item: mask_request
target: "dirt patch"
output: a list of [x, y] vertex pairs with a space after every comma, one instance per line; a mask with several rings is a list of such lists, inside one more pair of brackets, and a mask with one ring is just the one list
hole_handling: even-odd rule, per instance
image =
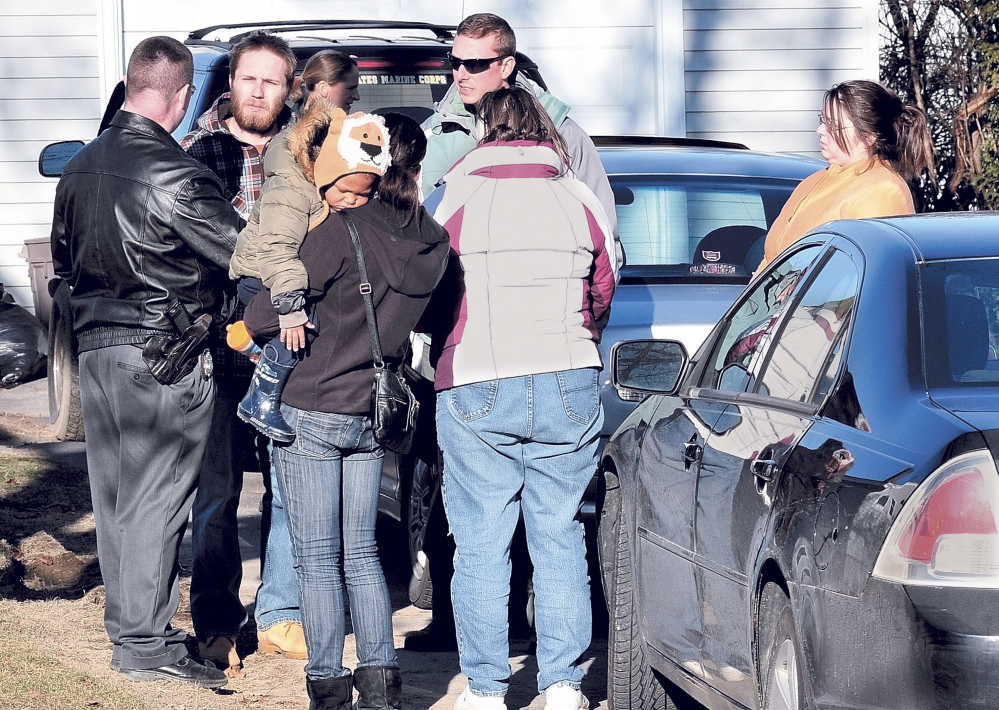
[[0, 444], [34, 443], [55, 440], [53, 427], [45, 420], [39, 417], [20, 414], [0, 413]]
[[[96, 537], [86, 472], [48, 461], [22, 444], [31, 444], [43, 431], [34, 418], [0, 414], [0, 430], [7, 436], [0, 448], [0, 664], [7, 676], [0, 683], [0, 710], [81, 708], [218, 710], [248, 706], [273, 709], [308, 706], [304, 685], [304, 662], [256, 653], [256, 630], [251, 621], [242, 631], [236, 646], [244, 661], [244, 676], [230, 679], [228, 686], [216, 692], [165, 682], [133, 683], [108, 668], [112, 649], [103, 625], [104, 598], [96, 556]], [[172, 625], [193, 633], [189, 605], [189, 578], [182, 578], [180, 607]], [[198, 650], [192, 639], [191, 651]]]
[[[217, 692], [166, 682], [134, 683], [108, 668], [112, 649], [103, 625], [104, 592], [96, 563], [96, 540], [86, 472], [46, 458], [31, 444], [53, 441], [50, 428], [41, 418], [0, 413], [0, 683], [0, 710], [227, 710], [250, 707], [271, 710], [308, 707], [303, 662], [257, 652], [256, 631], [251, 618], [237, 640], [237, 650], [244, 660], [244, 674]], [[456, 653], [414, 653], [403, 650], [405, 635], [428, 624], [431, 614], [409, 604], [407, 590], [409, 577], [408, 552], [397, 530], [387, 529], [378, 539], [393, 605], [393, 628], [404, 680], [404, 706], [407, 710], [450, 709], [465, 685]], [[513, 643], [510, 662], [514, 673], [507, 699], [509, 708], [544, 708], [544, 701], [536, 689], [537, 666], [525, 640]], [[583, 688], [595, 710], [606, 708], [605, 643], [599, 638], [584, 659], [588, 671]], [[181, 578], [180, 607], [173, 624], [192, 633], [189, 605], [189, 579]], [[353, 634], [345, 642], [344, 665], [357, 665]]]

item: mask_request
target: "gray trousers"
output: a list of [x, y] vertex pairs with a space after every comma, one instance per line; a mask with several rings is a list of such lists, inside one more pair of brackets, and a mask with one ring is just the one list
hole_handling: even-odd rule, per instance
[[213, 412], [215, 395], [213, 381], [203, 379], [200, 365], [177, 383], [164, 387], [151, 376], [138, 348], [126, 344], [85, 352], [80, 355], [81, 398], [87, 437], [87, 460], [96, 525], [99, 562], [106, 590], [105, 626], [114, 647], [111, 661], [126, 669], [147, 669], [175, 663], [186, 656], [185, 633], [169, 626], [178, 606], [178, 550], [191, 509]]

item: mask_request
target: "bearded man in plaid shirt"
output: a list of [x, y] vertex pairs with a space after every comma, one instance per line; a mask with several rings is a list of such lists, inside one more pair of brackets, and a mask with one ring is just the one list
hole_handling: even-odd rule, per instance
[[[255, 432], [236, 417], [237, 405], [246, 392], [252, 370], [250, 361], [222, 345], [216, 359], [216, 409], [193, 510], [194, 566], [191, 589], [192, 618], [202, 657], [224, 667], [238, 667], [241, 663], [235, 649], [235, 640], [247, 616], [238, 596], [242, 573], [237, 528], [237, 508], [242, 485], [243, 459], [255, 438]], [[260, 194], [264, 180], [264, 151], [270, 140], [296, 118], [285, 104], [295, 75], [296, 57], [284, 39], [264, 33], [252, 33], [230, 49], [230, 92], [225, 93], [199, 118], [197, 128], [181, 140], [182, 148], [217, 173], [234, 208], [246, 220]], [[270, 506], [265, 503], [261, 548], [261, 585], [256, 598], [255, 615], [260, 650], [274, 651], [293, 658], [305, 658], [307, 653], [301, 623], [297, 583], [285, 513], [278, 489], [264, 466], [265, 484], [269, 478]]]

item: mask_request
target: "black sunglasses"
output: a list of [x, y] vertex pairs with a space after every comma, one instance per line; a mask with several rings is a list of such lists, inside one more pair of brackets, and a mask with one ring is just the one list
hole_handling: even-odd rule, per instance
[[476, 74], [484, 72], [492, 64], [506, 58], [505, 56], [499, 56], [487, 59], [459, 59], [449, 52], [447, 58], [453, 70], [458, 71], [463, 64], [470, 74]]

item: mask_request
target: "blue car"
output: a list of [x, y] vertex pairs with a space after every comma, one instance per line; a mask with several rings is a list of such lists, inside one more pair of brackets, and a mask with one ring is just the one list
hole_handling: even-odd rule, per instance
[[908, 709], [999, 707], [999, 415], [999, 214], [945, 214], [829, 223], [808, 234], [753, 280], [692, 356], [677, 339], [636, 339], [617, 344], [611, 360], [616, 388], [642, 400], [602, 450], [602, 474], [607, 484], [599, 527], [599, 548], [610, 615], [609, 694], [612, 708], [663, 708], [697, 701], [710, 708], [904, 708]]

